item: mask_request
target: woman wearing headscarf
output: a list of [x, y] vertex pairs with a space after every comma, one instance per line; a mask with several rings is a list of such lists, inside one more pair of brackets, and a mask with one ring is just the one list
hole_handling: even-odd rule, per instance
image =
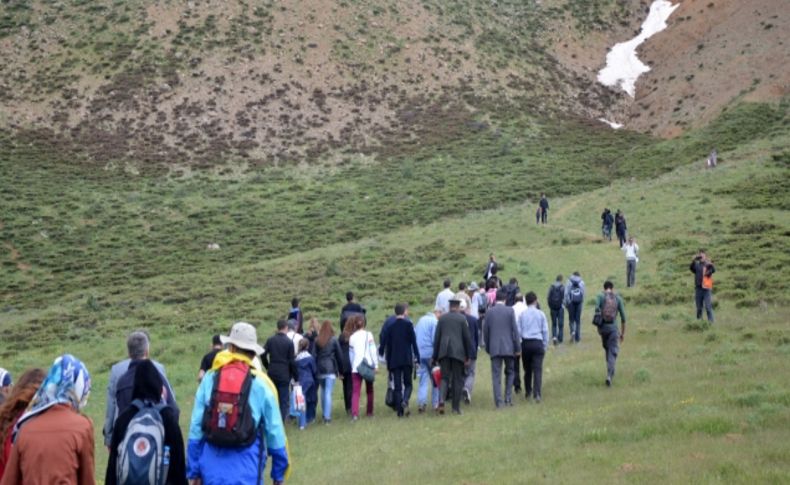
[[[166, 483], [170, 485], [187, 485], [183, 437], [178, 424], [178, 418], [174, 408], [166, 407], [160, 411], [164, 432], [164, 445], [170, 449], [170, 460]], [[133, 402], [138, 400], [144, 403], [159, 404], [162, 400], [164, 382], [159, 372], [152, 361], [146, 359], [138, 365], [134, 375], [132, 395]], [[118, 450], [124, 439], [128, 426], [138, 411], [137, 406], [130, 406], [124, 412], [120, 414], [115, 424], [110, 446], [110, 451], [105, 478], [105, 485], [115, 485], [117, 481], [117, 466]]]
[[94, 435], [91, 420], [79, 413], [86, 405], [91, 383], [89, 372], [81, 361], [68, 353], [55, 359], [44, 381], [15, 427], [14, 443], [1, 485], [19, 485], [31, 483], [66, 483], [84, 485], [94, 485]]
[[3, 477], [6, 465], [10, 456], [12, 447], [12, 436], [14, 427], [27, 408], [30, 402], [41, 385], [46, 375], [42, 369], [35, 368], [29, 370], [22, 374], [18, 381], [13, 387], [8, 397], [0, 407], [0, 449], [2, 449], [2, 453], [0, 453], [0, 479]]

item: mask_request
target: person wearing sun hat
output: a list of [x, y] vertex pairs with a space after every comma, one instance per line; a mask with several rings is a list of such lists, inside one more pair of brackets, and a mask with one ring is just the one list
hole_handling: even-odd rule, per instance
[[[266, 460], [264, 450], [273, 458], [270, 475], [274, 484], [282, 484], [289, 474], [289, 456], [286, 437], [281, 414], [277, 389], [267, 375], [253, 367], [253, 358], [264, 350], [257, 342], [256, 328], [245, 322], [237, 322], [232, 327], [229, 336], [220, 336], [220, 340], [227, 348], [216, 355], [211, 369], [206, 373], [197, 390], [190, 424], [188, 441], [187, 476], [190, 484], [215, 485], [230, 483], [261, 483]], [[210, 413], [214, 388], [226, 371], [251, 372], [253, 377], [248, 396], [248, 401], [257, 434], [250, 445], [224, 446], [208, 442], [204, 422], [204, 414]]]
[[55, 360], [43, 382], [31, 401], [28, 409], [17, 422], [14, 431], [14, 443], [1, 484], [5, 485], [35, 483], [70, 483], [82, 485], [94, 485], [94, 436], [92, 422], [80, 413], [87, 403], [91, 387], [90, 374], [82, 362], [70, 354], [64, 354]]

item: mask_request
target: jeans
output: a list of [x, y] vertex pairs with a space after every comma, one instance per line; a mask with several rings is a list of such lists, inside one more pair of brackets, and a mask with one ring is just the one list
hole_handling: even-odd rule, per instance
[[514, 357], [510, 356], [496, 356], [491, 358], [491, 363], [493, 390], [495, 405], [499, 408], [502, 404], [502, 380], [501, 376], [503, 363], [505, 368], [505, 389], [504, 402], [509, 404], [512, 400], [513, 375], [514, 361]]
[[621, 248], [625, 244], [627, 237], [627, 233], [626, 229], [616, 229], [616, 232], [619, 240], [619, 244]]
[[306, 419], [307, 423], [314, 421], [316, 416], [317, 402], [317, 382], [315, 382], [308, 387], [304, 389], [306, 408]]
[[632, 259], [628, 259], [626, 267], [627, 278], [627, 287], [631, 287], [635, 286], [636, 261], [636, 260]]
[[319, 376], [319, 381], [321, 389], [321, 400], [322, 414], [324, 421], [331, 421], [332, 403], [332, 393], [336, 378], [335, 374], [325, 374]]
[[412, 366], [402, 366], [390, 370], [394, 385], [393, 396], [398, 416], [402, 416], [410, 398], [412, 391]]
[[603, 238], [608, 240], [609, 241], [613, 240], [612, 239], [611, 235], [612, 233], [612, 229], [611, 225], [605, 225], [603, 226], [602, 227], [602, 234]]
[[470, 359], [469, 364], [466, 369], [466, 374], [464, 380], [464, 390], [465, 388], [471, 397], [471, 393], [472, 395], [475, 380], [476, 366], [476, 359]]
[[545, 352], [542, 339], [526, 339], [522, 341], [522, 361], [524, 369], [524, 383], [525, 397], [527, 398], [531, 395], [536, 399], [541, 397], [542, 387], [542, 369]]
[[427, 399], [429, 384], [432, 390], [432, 407], [437, 408], [439, 401], [439, 390], [433, 384], [433, 379], [431, 373], [431, 358], [421, 358], [417, 371], [418, 379], [418, 387], [417, 396], [418, 406], [425, 406], [427, 403]]
[[359, 417], [359, 412], [360, 396], [363, 380], [366, 386], [367, 402], [367, 407], [366, 412], [367, 416], [373, 416], [374, 396], [373, 383], [365, 381], [359, 374], [354, 372], [352, 376], [353, 389], [352, 394], [351, 413], [353, 417]]
[[580, 341], [580, 325], [583, 302], [574, 303], [572, 302], [568, 304], [569, 326], [571, 333], [571, 340], [576, 342]]
[[557, 339], [559, 343], [563, 343], [564, 329], [564, 311], [562, 307], [556, 310], [550, 309], [551, 320], [552, 324], [552, 337]]
[[617, 356], [619, 352], [619, 333], [616, 324], [605, 324], [600, 327], [599, 332], [602, 339], [602, 345], [605, 351], [605, 354], [607, 366], [607, 379], [613, 379], [615, 372], [615, 367]]
[[712, 307], [712, 294], [711, 290], [700, 287], [696, 287], [695, 290], [696, 314], [697, 319], [702, 319], [702, 309], [704, 305], [707, 316], [708, 322], [713, 323], [714, 319]]

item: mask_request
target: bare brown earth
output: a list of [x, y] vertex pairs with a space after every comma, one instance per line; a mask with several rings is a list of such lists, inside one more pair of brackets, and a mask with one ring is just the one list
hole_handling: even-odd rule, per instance
[[670, 28], [647, 42], [641, 55], [654, 68], [638, 82], [636, 100], [598, 85], [594, 79], [609, 46], [635, 35], [650, 3], [646, 0], [549, 0], [499, 3], [431, 0], [377, 1], [284, 0], [276, 2], [204, 1], [143, 1], [115, 2], [99, 0], [72, 4], [37, 1], [3, 3], [7, 17], [0, 31], [0, 127], [20, 134], [21, 139], [50, 143], [59, 149], [77, 152], [100, 164], [121, 162], [123, 166], [209, 166], [229, 160], [249, 165], [311, 162], [334, 159], [352, 154], [391, 155], [461, 136], [460, 128], [494, 110], [511, 109], [536, 115], [563, 113], [594, 119], [602, 115], [626, 122], [626, 127], [672, 137], [687, 127], [705, 123], [736, 99], [775, 100], [788, 93], [786, 0], [685, 0], [670, 20]]

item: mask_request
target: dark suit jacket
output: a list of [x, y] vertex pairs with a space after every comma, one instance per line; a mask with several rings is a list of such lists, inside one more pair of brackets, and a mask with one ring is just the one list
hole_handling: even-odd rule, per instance
[[380, 354], [383, 353], [386, 359], [388, 369], [392, 369], [407, 366], [412, 366], [415, 358], [419, 360], [419, 351], [416, 342], [416, 337], [413, 324], [408, 318], [397, 318], [388, 326], [382, 332], [380, 343]]
[[433, 360], [439, 360], [445, 358], [450, 358], [464, 362], [472, 356], [472, 344], [468, 324], [464, 315], [460, 313], [451, 312], [441, 316], [438, 321], [434, 338], [434, 343]]
[[293, 342], [284, 334], [278, 332], [267, 340], [264, 347], [263, 362], [269, 376], [274, 382], [287, 382], [292, 378], [297, 380], [298, 376], [295, 363], [295, 354]]

